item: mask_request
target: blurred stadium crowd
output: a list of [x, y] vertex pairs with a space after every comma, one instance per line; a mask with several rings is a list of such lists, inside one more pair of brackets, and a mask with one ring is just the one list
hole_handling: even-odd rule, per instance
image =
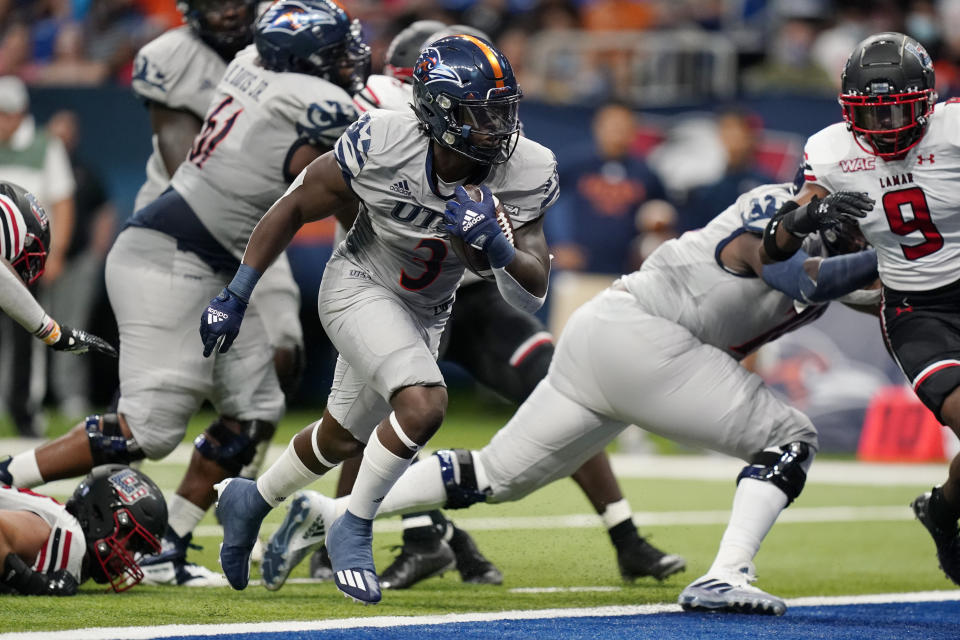
[[[870, 33], [892, 29], [910, 34], [927, 47], [935, 62], [940, 100], [960, 92], [960, 0], [346, 0], [346, 9], [361, 21], [372, 48], [372, 73], [381, 72], [387, 45], [400, 30], [419, 18], [471, 25], [489, 33], [513, 64], [526, 99], [521, 114], [529, 134], [557, 152], [562, 192], [545, 225], [557, 272], [545, 315], [556, 330], [566, 314], [617, 274], [634, 270], [662, 241], [703, 225], [744, 192], [760, 184], [793, 179], [804, 137], [841, 115], [835, 101], [841, 67], [855, 44]], [[114, 233], [132, 212], [132, 194], [142, 181], [140, 152], [149, 145], [147, 123], [125, 159], [104, 149], [103, 124], [90, 120], [90, 104], [108, 104], [116, 126], [131, 119], [131, 104], [116, 104], [116, 96], [128, 97], [134, 57], [140, 47], [183, 20], [175, 0], [0, 0], [0, 77], [16, 76], [28, 87], [30, 99], [25, 116], [65, 144], [62, 163], [72, 164], [75, 226], [65, 257], [73, 263], [60, 287], [87, 299], [97, 295], [71, 284], [99, 270]], [[91, 403], [85, 375], [53, 364], [47, 400], [69, 415], [81, 415]], [[761, 114], [757, 103], [780, 95], [820, 101], [816, 125], [797, 120], [808, 105], [793, 106], [789, 116], [778, 103]], [[299, 270], [306, 326], [311, 321], [320, 267]], [[15, 421], [23, 434], [35, 430], [36, 405], [45, 394], [41, 371], [32, 377], [32, 406]], [[300, 238], [303, 246], [325, 245], [329, 256], [331, 231]], [[102, 290], [93, 309], [77, 309], [78, 314], [110, 314]], [[59, 272], [50, 268], [41, 288], [53, 291]], [[0, 95], [0, 116], [11, 109], [9, 96]], [[9, 390], [10, 376], [0, 366], [0, 387]], [[582, 275], [572, 287], [563, 278], [563, 271]], [[0, 151], [15, 140], [0, 129]], [[108, 316], [98, 326], [113, 326]]]

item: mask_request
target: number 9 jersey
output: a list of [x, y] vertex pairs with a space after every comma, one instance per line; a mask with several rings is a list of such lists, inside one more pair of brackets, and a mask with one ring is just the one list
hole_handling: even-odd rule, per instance
[[846, 191], [866, 192], [878, 204], [859, 224], [864, 236], [877, 249], [880, 277], [885, 286], [900, 291], [928, 291], [954, 282], [960, 277], [955, 266], [960, 262], [960, 199], [957, 195], [957, 185], [960, 180], [960, 105], [952, 100], [935, 106], [928, 129], [919, 143], [899, 158], [887, 159], [872, 155], [863, 150], [843, 122], [832, 125], [809, 137], [805, 149], [804, 177], [806, 182], [823, 187], [829, 192]]

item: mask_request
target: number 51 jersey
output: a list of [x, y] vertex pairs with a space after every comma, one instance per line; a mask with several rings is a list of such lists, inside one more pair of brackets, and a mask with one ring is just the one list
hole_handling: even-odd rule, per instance
[[356, 116], [351, 97], [341, 88], [319, 77], [293, 72], [274, 72], [259, 66], [256, 46], [250, 45], [235, 56], [219, 82], [202, 129], [186, 159], [175, 172], [171, 184], [219, 243], [240, 260], [255, 225], [295, 177], [285, 174], [286, 163], [296, 146], [310, 143], [322, 148], [330, 148]]
[[957, 193], [960, 182], [960, 105], [951, 101], [936, 105], [926, 135], [902, 159], [888, 160], [871, 155], [862, 150], [843, 122], [832, 125], [809, 137], [805, 149], [805, 180], [833, 192], [842, 191], [867, 192], [876, 202], [875, 207], [859, 224], [864, 236], [877, 249], [880, 277], [885, 286], [902, 291], [927, 291], [960, 280], [960, 198]]

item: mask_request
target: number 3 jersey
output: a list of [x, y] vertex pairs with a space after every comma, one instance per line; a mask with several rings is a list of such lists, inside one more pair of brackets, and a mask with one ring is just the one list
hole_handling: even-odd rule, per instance
[[[450, 247], [442, 215], [447, 201], [453, 197], [453, 185], [446, 192], [435, 179], [431, 138], [424, 134], [414, 113], [377, 110], [364, 114], [336, 143], [335, 154], [346, 182], [361, 202], [359, 214], [345, 241], [337, 248], [334, 258], [345, 257], [361, 267], [381, 284], [413, 304], [425, 306], [438, 305], [450, 300], [465, 269]], [[559, 193], [555, 156], [550, 150], [531, 140], [521, 137], [513, 154], [507, 162], [486, 168], [479, 174], [467, 178], [464, 183], [485, 184], [500, 200], [516, 228], [539, 218], [555, 201]]]
[[269, 71], [259, 65], [256, 48], [252, 44], [239, 53], [229, 65], [218, 85], [203, 126], [185, 160], [174, 174], [171, 184], [217, 241], [239, 259], [242, 255], [254, 226], [294, 179], [284, 171], [288, 161], [299, 144], [312, 144], [322, 148], [330, 148], [356, 116], [351, 98], [345, 90], [321, 78], [299, 73]]
[[887, 160], [869, 154], [862, 150], [844, 123], [831, 125], [809, 138], [805, 148], [805, 180], [833, 192], [842, 191], [867, 192], [876, 202], [875, 207], [859, 224], [864, 236], [877, 249], [880, 277], [885, 286], [902, 291], [926, 291], [949, 284], [960, 278], [960, 198], [957, 193], [960, 182], [960, 104], [948, 102], [936, 105], [927, 132], [919, 143], [907, 152], [903, 159]]

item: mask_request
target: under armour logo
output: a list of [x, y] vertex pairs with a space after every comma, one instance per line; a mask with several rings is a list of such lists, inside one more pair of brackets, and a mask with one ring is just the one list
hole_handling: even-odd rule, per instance
[[912, 306], [905, 306], [903, 307], [896, 307], [896, 316], [898, 317], [902, 313], [906, 313], [914, 311]]
[[[922, 165], [924, 165], [923, 164], [925, 160], [923, 155], [918, 155], [917, 158], [917, 164]], [[927, 158], [930, 164], [934, 164], [934, 154], [930, 153]]]

